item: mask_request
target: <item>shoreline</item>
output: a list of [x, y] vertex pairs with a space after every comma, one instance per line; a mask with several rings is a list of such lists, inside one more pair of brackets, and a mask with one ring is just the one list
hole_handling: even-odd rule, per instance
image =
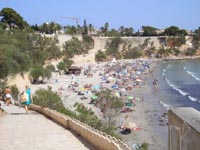
[[[124, 135], [123, 138], [124, 142], [130, 147], [134, 144], [138, 143], [140, 144], [144, 143], [148, 143], [148, 148], [151, 149], [158, 150], [162, 149], [163, 150], [167, 150], [168, 148], [168, 121], [167, 112], [168, 110], [160, 104], [157, 93], [154, 93], [152, 86], [153, 79], [151, 74], [149, 74], [144, 77], [146, 82], [144, 86], [137, 90], [131, 92], [132, 95], [137, 94], [139, 93], [143, 95], [144, 99], [144, 102], [138, 102], [134, 108], [135, 111], [129, 114], [129, 120], [133, 120], [136, 124], [142, 128], [142, 130], [140, 131], [134, 131], [129, 135]], [[159, 67], [156, 61], [155, 64], [152, 64], [154, 74], [157, 71], [157, 67]]]
[[168, 61], [181, 60], [189, 60], [200, 59], [200, 56], [184, 56], [178, 57], [174, 56], [169, 58], [157, 59], [163, 61]]

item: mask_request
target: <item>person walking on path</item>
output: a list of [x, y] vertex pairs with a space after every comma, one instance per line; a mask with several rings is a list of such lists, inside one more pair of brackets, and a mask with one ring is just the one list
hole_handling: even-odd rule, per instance
[[154, 78], [153, 83], [155, 94], [158, 90], [158, 80]]
[[28, 106], [30, 102], [28, 100], [28, 94], [24, 91], [22, 91], [20, 97], [20, 101], [22, 105], [26, 105], [24, 106], [26, 113], [27, 114], [29, 110], [28, 111]]
[[29, 106], [32, 102], [32, 99], [31, 90], [29, 86], [27, 84], [26, 86], [25, 89], [26, 87], [26, 92], [28, 95], [28, 99], [30, 102]]
[[21, 94], [20, 98], [21, 104], [25, 105], [24, 108], [25, 106], [26, 115], [29, 111], [29, 108], [28, 107], [31, 103], [31, 91], [29, 87], [27, 85], [26, 87], [26, 91], [22, 91]]

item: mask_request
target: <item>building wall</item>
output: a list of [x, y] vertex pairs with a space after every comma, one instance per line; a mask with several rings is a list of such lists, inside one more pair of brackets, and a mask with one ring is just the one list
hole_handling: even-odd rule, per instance
[[168, 138], [169, 146], [169, 150], [200, 150], [200, 112], [194, 109], [194, 108], [185, 107], [182, 107], [178, 108], [174, 108], [170, 109], [168, 113], [169, 129], [169, 134]]

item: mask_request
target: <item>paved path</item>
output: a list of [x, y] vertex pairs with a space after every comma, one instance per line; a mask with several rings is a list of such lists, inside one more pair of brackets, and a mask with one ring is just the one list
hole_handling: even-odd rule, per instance
[[75, 136], [74, 134], [53, 122], [37, 112], [31, 111], [26, 115], [24, 108], [20, 108], [14, 105], [6, 106], [2, 103], [2, 107], [7, 113], [0, 117], [0, 149], [3, 150], [67, 150], [65, 149], [72, 150], [83, 150], [94, 149], [90, 145], [86, 144], [83, 140]]

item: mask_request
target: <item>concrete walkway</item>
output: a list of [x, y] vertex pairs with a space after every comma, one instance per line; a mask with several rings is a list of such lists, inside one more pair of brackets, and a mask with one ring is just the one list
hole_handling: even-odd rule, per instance
[[81, 138], [76, 136], [68, 130], [67, 130], [48, 119], [44, 116], [36, 112], [31, 111], [27, 114], [25, 113], [25, 109], [12, 105], [7, 106], [1, 102], [2, 106], [1, 106], [6, 112], [6, 114], [0, 117], [0, 149], [3, 150], [67, 150], [65, 149], [74, 150], [82, 150], [95, 149], [84, 142]]

